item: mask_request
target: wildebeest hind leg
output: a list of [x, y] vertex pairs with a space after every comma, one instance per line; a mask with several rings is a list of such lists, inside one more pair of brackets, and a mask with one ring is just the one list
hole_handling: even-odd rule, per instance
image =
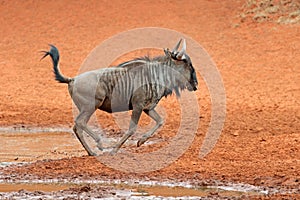
[[155, 110], [154, 109], [152, 110], [143, 111], [154, 120], [155, 120], [156, 124], [154, 127], [145, 134], [144, 134], [140, 140], [138, 140], [137, 145], [138, 147], [145, 143], [155, 132], [157, 129], [163, 125], [163, 120]]
[[76, 126], [77, 125], [74, 125], [73, 130], [76, 136], [84, 148], [87, 152], [89, 156], [93, 156], [97, 155], [93, 152], [85, 141], [83, 135], [83, 131], [81, 129], [77, 129]]
[[[75, 121], [76, 127], [78, 129], [80, 129], [84, 131], [94, 139], [97, 144], [97, 146], [99, 150], [103, 150], [103, 149], [100, 137], [93, 132], [87, 125], [87, 123], [91, 116], [95, 111], [95, 110], [86, 109], [85, 111], [83, 108], [81, 112], [80, 110], [80, 114], [77, 117]], [[81, 139], [80, 137], [79, 139]]]

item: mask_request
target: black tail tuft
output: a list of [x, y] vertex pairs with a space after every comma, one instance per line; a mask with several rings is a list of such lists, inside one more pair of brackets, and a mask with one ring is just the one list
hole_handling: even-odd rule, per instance
[[50, 55], [50, 53], [46, 51], [42, 51], [40, 52], [45, 53], [44, 56], [39, 60], [42, 60], [49, 55]]
[[52, 48], [50, 48], [50, 51], [40, 51], [44, 53], [45, 53], [41, 60], [48, 56], [49, 54], [52, 59], [53, 65], [53, 69], [55, 76], [55, 80], [56, 80], [61, 83], [68, 83], [73, 79], [63, 76], [65, 75], [62, 75], [59, 69], [59, 64], [58, 66], [59, 60], [59, 52], [57, 48], [54, 45], [50, 44], [48, 45]]

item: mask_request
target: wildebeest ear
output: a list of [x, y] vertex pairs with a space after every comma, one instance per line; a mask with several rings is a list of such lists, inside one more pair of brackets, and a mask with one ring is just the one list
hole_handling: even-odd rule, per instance
[[164, 52], [167, 57], [171, 57], [171, 53], [168, 48], [163, 50], [165, 51]]

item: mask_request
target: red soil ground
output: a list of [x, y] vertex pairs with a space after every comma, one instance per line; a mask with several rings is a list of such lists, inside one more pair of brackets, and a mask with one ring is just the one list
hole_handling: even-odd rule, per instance
[[[54, 82], [50, 60], [39, 61], [41, 56], [38, 51], [48, 49], [48, 42], [57, 45], [61, 54], [61, 69], [67, 76], [75, 76], [81, 64], [90, 51], [104, 40], [117, 33], [139, 27], [162, 27], [172, 29], [188, 35], [201, 44], [213, 58], [223, 78], [227, 99], [226, 122], [221, 136], [212, 152], [203, 159], [199, 159], [198, 155], [210, 118], [210, 103], [209, 94], [203, 80], [199, 77], [199, 88], [197, 94], [201, 111], [201, 125], [191, 147], [178, 160], [167, 167], [158, 171], [140, 175], [122, 173], [109, 168], [96, 161], [94, 157], [88, 157], [75, 139], [74, 144], [80, 153], [72, 154], [77, 157], [58, 160], [40, 162], [5, 173], [30, 174], [41, 177], [71, 177], [81, 176], [92, 177], [128, 178], [146, 176], [153, 179], [198, 180], [204, 179], [242, 182], [257, 185], [300, 189], [300, 100], [300, 28], [299, 24], [283, 25], [271, 22], [257, 23], [247, 20], [241, 23], [239, 15], [244, 2], [239, 0], [217, 1], [213, 0], [185, 1], [180, 2], [168, 1], [116, 1], [0, 1], [0, 8], [0, 67], [0, 126], [31, 127], [72, 127], [73, 122], [72, 105], [66, 86]], [[163, 104], [168, 112], [167, 126], [169, 130], [177, 127], [176, 114], [172, 114], [172, 106], [165, 99]], [[101, 125], [111, 127], [110, 116], [99, 111]], [[171, 102], [176, 102], [176, 98], [171, 98]], [[162, 131], [157, 134], [170, 134]]]

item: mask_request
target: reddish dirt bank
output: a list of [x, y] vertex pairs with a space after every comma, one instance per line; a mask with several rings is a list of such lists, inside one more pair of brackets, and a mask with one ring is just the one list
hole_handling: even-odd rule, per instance
[[[169, 178], [179, 180], [191, 179], [195, 180], [208, 179], [215, 179], [227, 181], [244, 182], [256, 185], [281, 187], [299, 189], [300, 171], [300, 86], [300, 29], [299, 24], [283, 25], [271, 22], [257, 23], [247, 20], [241, 23], [238, 15], [241, 10], [243, 2], [238, 0], [220, 1], [188, 1], [177, 3], [165, 1], [148, 2], [138, 1], [111, 1], [107, 2], [93, 1], [58, 1], [1, 1], [0, 6], [1, 23], [0, 40], [0, 126], [71, 127], [73, 123], [72, 106], [66, 86], [54, 82], [50, 60], [39, 61], [41, 55], [38, 51], [47, 49], [48, 42], [57, 45], [61, 53], [61, 70], [68, 76], [75, 76], [80, 65], [91, 50], [101, 42], [114, 34], [134, 28], [152, 26], [173, 29], [190, 36], [202, 45], [208, 52], [216, 63], [223, 79], [227, 98], [227, 111], [226, 120], [222, 134], [216, 146], [210, 154], [203, 159], [199, 159], [198, 155], [210, 118], [210, 103], [209, 94], [203, 80], [199, 75], [200, 88], [197, 92], [201, 113], [201, 125], [192, 146], [175, 162], [164, 169], [142, 175], [122, 173], [108, 168], [90, 157], [86, 157], [81, 148], [81, 157], [49, 161], [39, 161], [31, 165], [15, 169], [6, 173], [30, 174], [42, 177], [68, 177], [85, 176], [90, 177], [131, 178], [137, 176], [145, 176], [155, 179]], [[166, 137], [172, 135], [172, 128], [177, 127], [176, 114], [169, 114], [167, 121], [168, 131], [159, 133]], [[113, 126], [109, 115], [98, 112], [101, 117], [100, 121], [103, 126]], [[165, 100], [162, 104], [172, 113], [172, 105]]]

